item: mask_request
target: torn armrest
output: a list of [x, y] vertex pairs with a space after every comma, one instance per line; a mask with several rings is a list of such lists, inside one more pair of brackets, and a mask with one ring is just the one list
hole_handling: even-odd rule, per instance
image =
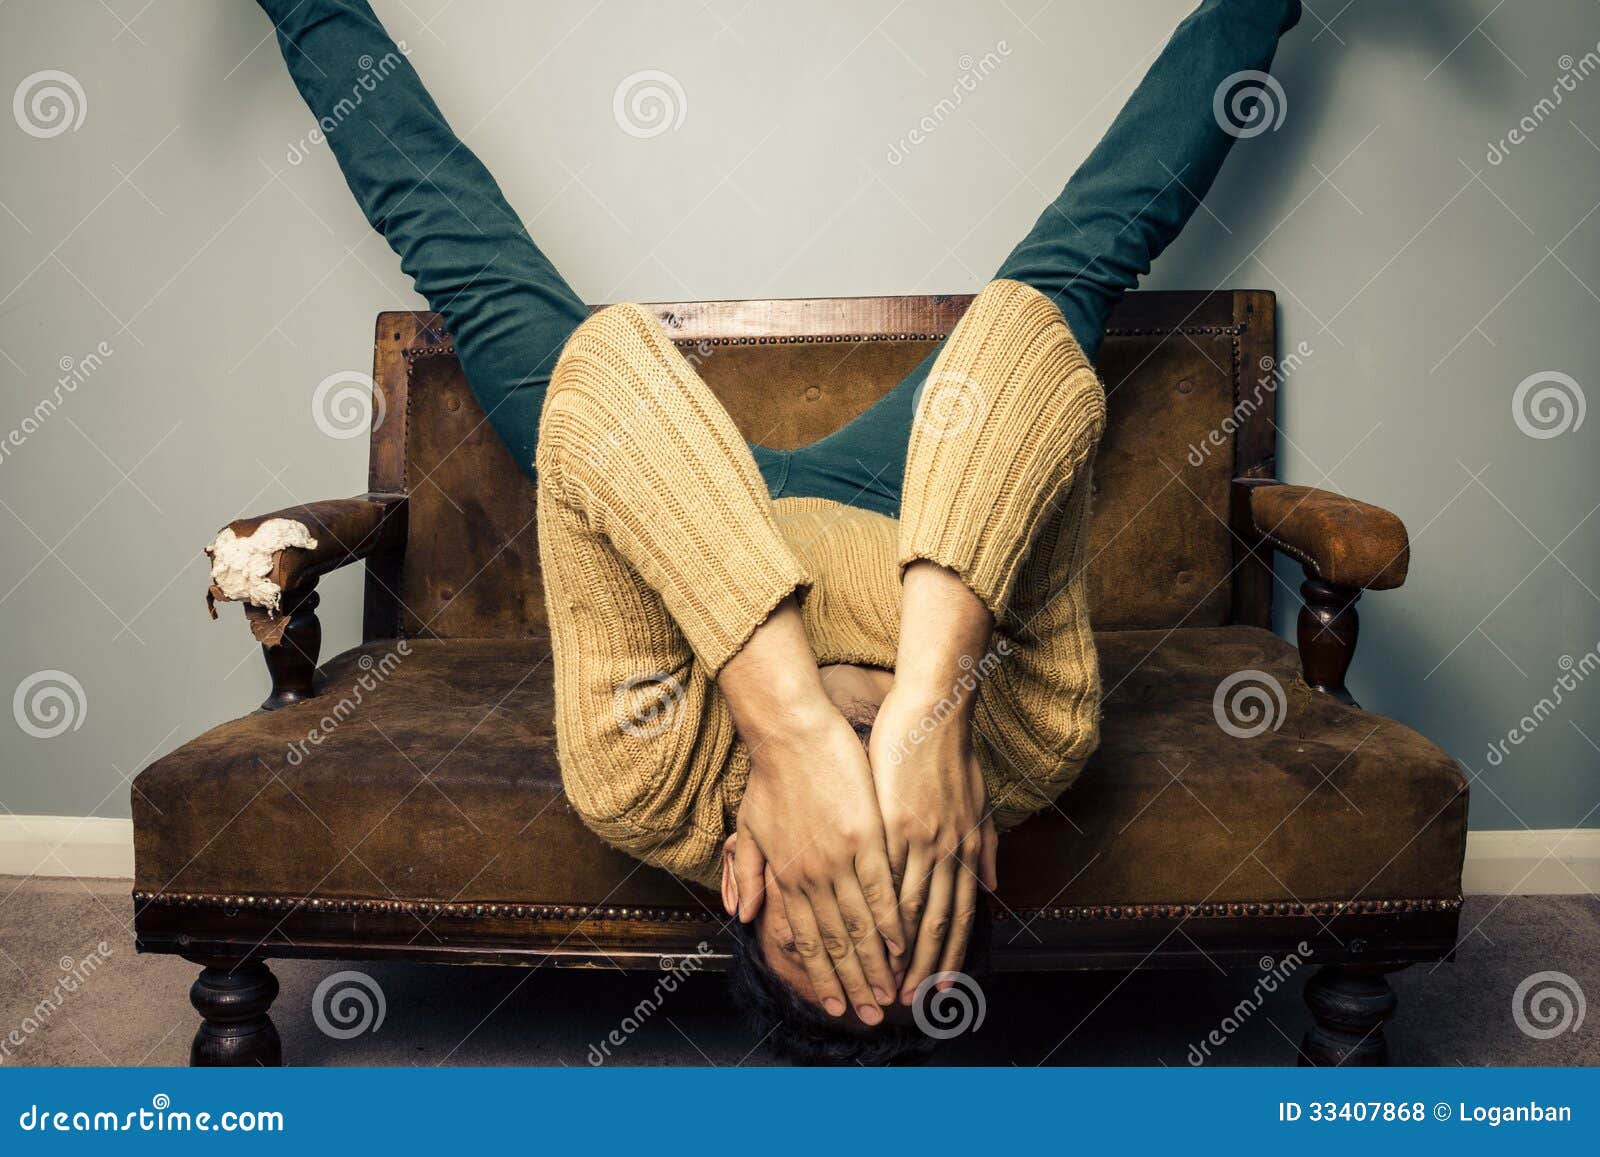
[[1248, 505], [1250, 525], [1269, 545], [1303, 563], [1308, 576], [1337, 586], [1371, 590], [1393, 589], [1404, 584], [1409, 564], [1409, 538], [1401, 518], [1386, 509], [1321, 489], [1259, 479], [1235, 479]]
[[216, 599], [245, 602], [255, 633], [259, 620], [273, 618], [283, 605], [284, 598], [311, 589], [320, 575], [373, 554], [403, 546], [407, 522], [404, 496], [369, 494], [350, 498], [323, 501], [287, 508], [259, 517], [234, 520], [204, 550], [211, 563], [211, 580], [206, 602], [214, 619]]

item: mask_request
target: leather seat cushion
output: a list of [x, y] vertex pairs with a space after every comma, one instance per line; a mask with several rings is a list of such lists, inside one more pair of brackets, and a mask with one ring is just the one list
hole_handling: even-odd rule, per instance
[[[313, 701], [220, 725], [151, 765], [133, 783], [137, 891], [193, 894], [696, 907], [716, 902], [710, 894], [612, 850], [586, 829], [563, 796], [555, 749], [548, 644], [532, 639], [413, 641], [394, 664], [392, 641], [348, 650], [325, 665], [326, 689]], [[1458, 895], [1466, 818], [1465, 780], [1449, 756], [1402, 723], [1341, 705], [1300, 682], [1295, 649], [1269, 632], [1245, 626], [1108, 633], [1098, 636], [1106, 695], [1102, 745], [1081, 779], [1055, 806], [1001, 839], [1000, 900], [1011, 909], [1087, 904], [1452, 898]], [[1279, 726], [1239, 738], [1221, 728], [1212, 702], [1222, 680], [1247, 669], [1267, 673], [1284, 689], [1284, 711], [1271, 707]]]

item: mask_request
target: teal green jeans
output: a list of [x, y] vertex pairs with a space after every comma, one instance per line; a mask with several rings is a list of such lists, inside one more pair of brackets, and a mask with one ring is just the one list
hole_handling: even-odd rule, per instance
[[[418, 291], [445, 320], [469, 382], [489, 420], [523, 468], [531, 474], [544, 394], [560, 350], [589, 310], [533, 241], [483, 164], [455, 134], [365, 0], [258, 0], [273, 21], [285, 61], [368, 220], [394, 248]], [[1239, 72], [1268, 70], [1280, 36], [1298, 22], [1300, 0], [1205, 0], [1176, 30], [1099, 144], [993, 276], [1027, 283], [1053, 299], [1088, 356], [1095, 357], [1110, 309], [1179, 233], [1211, 185], [1234, 140], [1213, 109], [1219, 86]], [[751, 446], [773, 496], [819, 496], [896, 515], [915, 398], [936, 352], [866, 412], [822, 440], [790, 452]]]

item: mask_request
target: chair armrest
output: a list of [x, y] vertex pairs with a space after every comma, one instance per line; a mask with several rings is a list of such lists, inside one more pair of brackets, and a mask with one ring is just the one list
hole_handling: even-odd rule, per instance
[[405, 500], [402, 495], [369, 495], [309, 503], [230, 523], [204, 551], [212, 563], [212, 580], [207, 597], [214, 618], [214, 600], [240, 601], [268, 611], [278, 611], [285, 596], [309, 589], [322, 574], [384, 550], [402, 546], [405, 534]]
[[1309, 577], [1342, 587], [1373, 590], [1398, 588], [1405, 581], [1409, 563], [1409, 539], [1403, 522], [1393, 512], [1325, 490], [1258, 479], [1235, 479], [1248, 506], [1250, 524], [1266, 543], [1303, 563]]
[[320, 598], [315, 589], [319, 576], [360, 559], [404, 548], [408, 513], [404, 495], [368, 494], [351, 498], [314, 502], [232, 522], [204, 550], [211, 562], [211, 582], [207, 594], [207, 608], [214, 620], [216, 600], [241, 601], [253, 636], [262, 644], [272, 683], [272, 693], [262, 707], [273, 709], [312, 697], [322, 630], [314, 612]]

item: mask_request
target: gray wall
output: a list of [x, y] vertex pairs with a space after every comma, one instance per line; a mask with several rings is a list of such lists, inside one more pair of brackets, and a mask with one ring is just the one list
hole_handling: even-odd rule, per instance
[[[58, 392], [62, 403], [0, 458], [1, 692], [49, 669], [70, 673], [84, 690], [72, 729], [42, 739], [5, 720], [0, 802], [13, 813], [126, 815], [126, 776], [207, 726], [251, 708], [264, 694], [264, 669], [235, 608], [208, 622], [200, 547], [231, 517], [364, 489], [365, 444], [320, 433], [310, 396], [331, 373], [368, 369], [374, 312], [421, 304], [352, 202], [324, 144], [293, 165], [287, 155], [312, 127], [254, 5], [154, 0], [9, 0], [0, 11], [0, 79], [7, 94], [40, 69], [64, 69], [81, 84], [88, 112], [78, 128], [44, 139], [0, 123], [0, 374], [5, 382], [0, 438]], [[1310, 347], [1282, 395], [1282, 476], [1373, 500], [1402, 514], [1414, 537], [1413, 577], [1403, 590], [1367, 596], [1354, 692], [1438, 740], [1475, 773], [1473, 824], [1483, 829], [1600, 823], [1600, 677], [1583, 683], [1496, 767], [1486, 755], [1600, 639], [1599, 415], [1555, 438], [1528, 437], [1513, 419], [1513, 392], [1533, 373], [1561, 371], [1600, 404], [1600, 74], [1580, 81], [1547, 116], [1534, 106], [1600, 39], [1600, 11], [1588, 0], [1527, 4], [1315, 1], [1277, 61], [1288, 107], [1282, 128], [1240, 145], [1201, 214], [1149, 281], [1155, 287], [1263, 286], [1280, 293], [1283, 352]], [[1089, 149], [1187, 3], [1040, 3], [642, 4], [395, 0], [378, 5], [447, 113], [489, 164], [541, 243], [589, 300], [973, 291]], [[611, 106], [619, 81], [644, 68], [670, 72], [687, 97], [682, 126], [646, 140], [621, 132]], [[975, 61], [1005, 44], [1002, 63], [899, 164], [888, 153]], [[357, 640], [359, 578], [350, 572], [324, 582], [328, 654]], [[1493, 165], [1486, 153], [1527, 115], [1537, 126]], [[56, 383], [103, 344], [109, 350], [72, 390]]]

